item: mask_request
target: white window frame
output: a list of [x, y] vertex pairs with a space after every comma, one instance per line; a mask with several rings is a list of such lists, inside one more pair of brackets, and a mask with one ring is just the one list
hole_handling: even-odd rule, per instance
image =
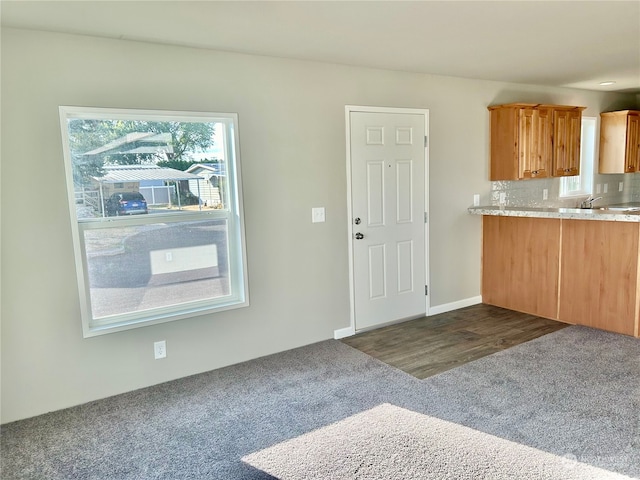
[[[597, 121], [597, 117], [583, 117], [581, 125], [580, 164], [580, 175], [572, 177], [561, 177], [560, 181], [559, 194], [560, 198], [568, 198], [585, 196], [593, 194], [593, 182], [595, 170], [595, 155], [596, 143]], [[578, 188], [573, 188], [577, 182]]]
[[[249, 306], [248, 281], [238, 131], [238, 116], [234, 113], [217, 113], [106, 108], [61, 106], [59, 110], [62, 134], [62, 141], [78, 284], [83, 333], [85, 338], [232, 309]], [[224, 123], [224, 145], [227, 164], [229, 209], [214, 209], [191, 212], [165, 213], [149, 215], [135, 215], [130, 218], [118, 217], [79, 219], [76, 212], [72, 160], [66, 122], [71, 119], [111, 119], [161, 121], [206, 122]], [[152, 224], [165, 224], [216, 219], [226, 219], [229, 256], [230, 294], [223, 297], [182, 303], [170, 306], [126, 313], [99, 319], [93, 318], [91, 306], [91, 294], [84, 242], [84, 232], [93, 229], [103, 229]]]

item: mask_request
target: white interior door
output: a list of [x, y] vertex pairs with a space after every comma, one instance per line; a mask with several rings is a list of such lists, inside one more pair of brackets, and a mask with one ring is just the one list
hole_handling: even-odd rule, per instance
[[351, 180], [353, 313], [355, 331], [402, 319], [426, 314], [425, 207], [425, 113], [387, 113], [350, 111], [349, 115]]

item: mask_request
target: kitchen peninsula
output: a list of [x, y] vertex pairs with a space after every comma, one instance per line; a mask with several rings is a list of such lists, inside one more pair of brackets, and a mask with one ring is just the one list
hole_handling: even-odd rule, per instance
[[482, 216], [482, 298], [485, 303], [577, 325], [582, 325], [638, 337], [640, 316], [640, 262], [640, 204], [628, 204], [595, 209], [504, 207], [494, 206], [469, 208], [469, 213]]

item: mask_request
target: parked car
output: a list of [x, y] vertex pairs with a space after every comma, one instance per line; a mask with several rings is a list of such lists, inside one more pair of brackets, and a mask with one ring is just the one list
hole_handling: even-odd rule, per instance
[[114, 216], [136, 214], [147, 214], [148, 210], [147, 203], [143, 195], [138, 192], [124, 192], [122, 193], [114, 193], [107, 199], [105, 207], [106, 214], [109, 216]]

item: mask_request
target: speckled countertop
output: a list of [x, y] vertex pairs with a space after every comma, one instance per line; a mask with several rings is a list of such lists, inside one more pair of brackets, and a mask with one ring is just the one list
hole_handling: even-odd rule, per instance
[[[551, 218], [585, 220], [612, 221], [635, 222], [640, 222], [640, 203], [627, 203], [607, 206], [613, 210], [596, 208], [592, 209], [568, 208], [552, 208], [546, 207], [542, 208], [509, 206], [486, 206], [468, 207], [468, 213], [478, 215], [507, 216], [538, 218]], [[639, 210], [629, 211], [625, 211], [619, 209], [623, 208], [633, 208], [634, 206]]]

